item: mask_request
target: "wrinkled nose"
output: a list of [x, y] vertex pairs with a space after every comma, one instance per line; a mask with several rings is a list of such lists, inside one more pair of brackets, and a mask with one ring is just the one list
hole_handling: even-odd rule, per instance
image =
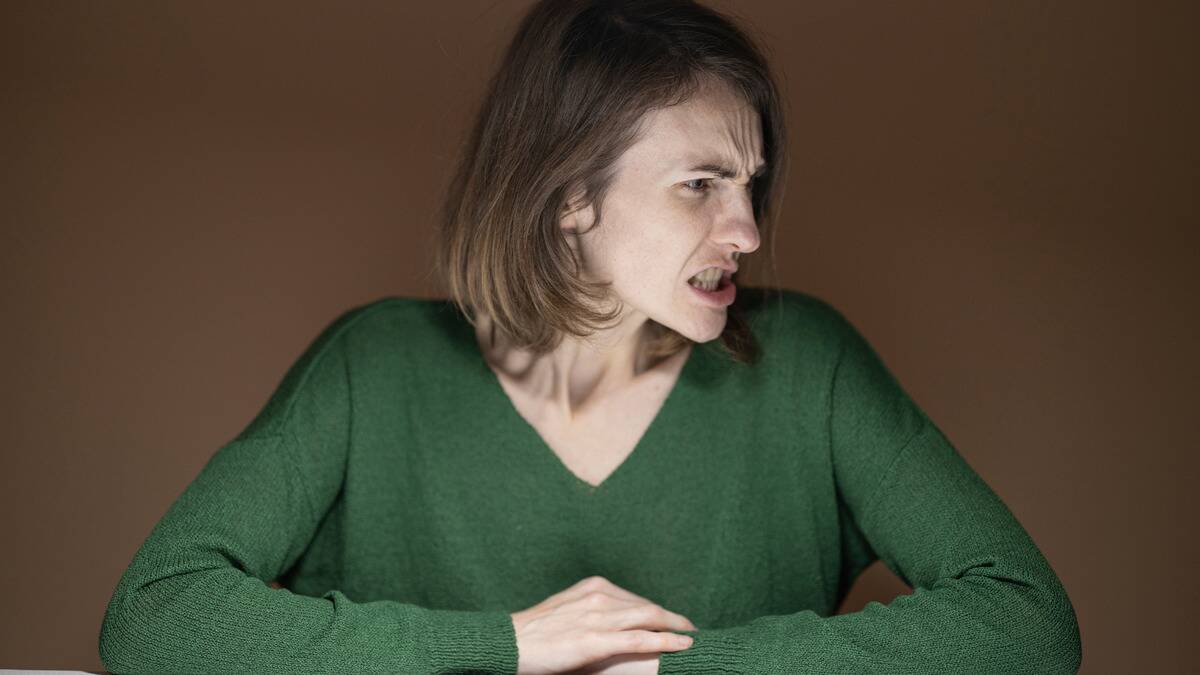
[[722, 221], [722, 226], [716, 234], [719, 243], [731, 245], [736, 251], [742, 254], [754, 252], [760, 245], [759, 230], [754, 215], [752, 199], [748, 193], [731, 201]]

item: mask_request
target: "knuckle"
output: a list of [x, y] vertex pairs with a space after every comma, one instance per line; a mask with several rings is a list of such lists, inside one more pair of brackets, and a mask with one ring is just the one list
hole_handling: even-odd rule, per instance
[[583, 601], [587, 607], [597, 608], [603, 605], [607, 597], [602, 593], [598, 591], [593, 591], [583, 597]]
[[627, 648], [632, 651], [638, 651], [647, 649], [647, 639], [649, 634], [644, 631], [628, 631], [626, 635]]
[[638, 619], [648, 620], [661, 618], [666, 611], [661, 608], [652, 604], [642, 604], [632, 609]]

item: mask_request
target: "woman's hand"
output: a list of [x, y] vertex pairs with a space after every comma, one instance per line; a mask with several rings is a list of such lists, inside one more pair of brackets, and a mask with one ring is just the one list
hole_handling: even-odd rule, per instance
[[527, 609], [511, 614], [518, 648], [518, 675], [546, 675], [579, 669], [615, 656], [630, 655], [641, 658], [607, 662], [602, 667], [622, 668], [612, 673], [656, 673], [658, 656], [662, 652], [682, 650], [690, 646], [692, 639], [668, 631], [675, 630], [697, 630], [690, 620], [620, 587], [599, 576], [589, 577]]
[[657, 675], [659, 664], [660, 653], [653, 654], [624, 654], [615, 656], [596, 663], [590, 664], [580, 669], [571, 671], [564, 675]]

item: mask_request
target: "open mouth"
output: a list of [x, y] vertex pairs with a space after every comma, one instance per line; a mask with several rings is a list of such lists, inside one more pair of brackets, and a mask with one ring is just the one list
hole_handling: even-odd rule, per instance
[[707, 283], [693, 281], [689, 281], [689, 285], [698, 290], [703, 292], [710, 293], [717, 292], [729, 287], [732, 283], [729, 277], [721, 275], [714, 281]]
[[730, 283], [729, 274], [727, 271], [717, 268], [709, 268], [693, 276], [688, 282], [693, 287], [706, 292], [712, 292], [720, 289]]
[[736, 288], [730, 277], [722, 273], [714, 278], [705, 279], [702, 275], [700, 279], [694, 277], [688, 281], [688, 285], [702, 298], [709, 303], [721, 306], [731, 304], [734, 300]]

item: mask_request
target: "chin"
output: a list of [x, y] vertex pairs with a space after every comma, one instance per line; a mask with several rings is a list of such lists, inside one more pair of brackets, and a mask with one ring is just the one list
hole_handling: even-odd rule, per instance
[[686, 337], [697, 343], [705, 343], [719, 338], [724, 330], [726, 323], [725, 314], [722, 312], [720, 317], [683, 326], [670, 325], [669, 327]]
[[696, 342], [701, 343], [708, 342], [719, 339], [724, 329], [724, 325], [723, 322], [719, 329], [716, 330], [699, 337], [691, 337]]

